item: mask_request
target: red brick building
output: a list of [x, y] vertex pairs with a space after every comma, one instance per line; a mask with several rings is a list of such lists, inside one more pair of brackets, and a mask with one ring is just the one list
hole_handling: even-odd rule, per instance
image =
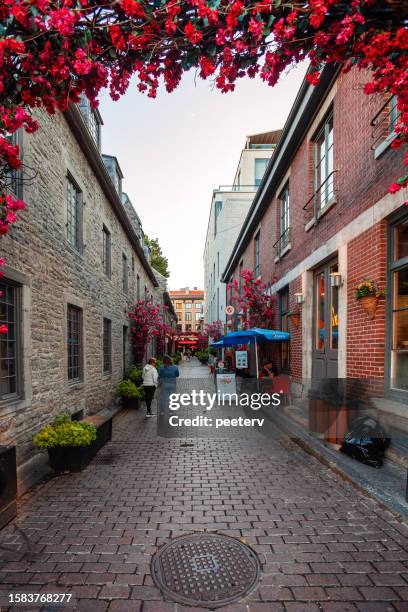
[[[330, 66], [324, 69], [320, 84], [314, 88], [304, 81], [289, 115], [283, 133], [243, 226], [223, 275], [224, 282], [229, 283], [243, 269], [255, 270], [268, 286], [275, 306], [277, 328], [291, 331], [290, 347], [274, 347], [272, 356], [278, 369], [291, 374], [295, 391], [304, 396], [305, 380], [326, 378], [363, 379], [376, 382], [382, 398], [370, 402], [379, 412], [380, 420], [398, 429], [408, 429], [408, 302], [408, 214], [406, 190], [394, 195], [387, 193], [388, 185], [404, 173], [403, 152], [389, 147], [395, 137], [394, 129], [398, 115], [394, 98], [364, 95], [362, 90], [368, 76], [357, 69], [345, 74]], [[355, 297], [355, 286], [364, 279], [374, 280], [385, 296], [379, 299], [375, 318], [370, 318]]]

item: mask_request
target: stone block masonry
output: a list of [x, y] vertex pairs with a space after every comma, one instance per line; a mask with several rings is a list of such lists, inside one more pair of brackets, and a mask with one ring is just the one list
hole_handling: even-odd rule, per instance
[[[23, 465], [36, 454], [31, 437], [56, 414], [62, 411], [92, 413], [112, 405], [114, 387], [122, 376], [124, 367], [129, 360], [129, 348], [123, 345], [124, 327], [129, 327], [128, 310], [137, 298], [137, 274], [142, 298], [145, 287], [150, 294], [156, 282], [146, 261], [124, 227], [112, 204], [112, 198], [117, 198], [116, 206], [120, 206], [120, 197], [106, 173], [104, 188], [83, 150], [84, 143], [75, 136], [63, 115], [49, 116], [41, 112], [41, 129], [31, 136], [24, 134], [23, 157], [26, 175], [35, 173], [35, 178], [23, 185], [23, 197], [28, 205], [11, 234], [1, 240], [2, 255], [7, 263], [5, 279], [17, 283], [19, 294], [19, 387], [17, 396], [0, 403], [0, 443], [16, 445], [19, 466]], [[83, 363], [81, 380], [74, 384], [68, 383], [67, 362], [67, 308], [71, 304], [82, 309], [82, 331]], [[79, 253], [67, 241], [67, 178], [68, 174], [82, 193], [82, 249]], [[103, 318], [111, 319], [111, 372], [103, 372]], [[102, 233], [104, 225], [111, 234], [111, 278], [104, 273], [102, 254]], [[128, 290], [123, 289], [123, 254], [127, 260]], [[96, 160], [100, 153], [95, 149], [92, 153]]]

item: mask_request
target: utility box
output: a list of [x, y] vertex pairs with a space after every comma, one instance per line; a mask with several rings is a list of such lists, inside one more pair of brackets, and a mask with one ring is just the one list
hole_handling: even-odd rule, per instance
[[16, 457], [16, 451], [15, 447], [0, 446], [0, 529], [4, 527], [4, 526], [17, 516], [17, 506], [16, 502], [17, 492], [17, 480]]

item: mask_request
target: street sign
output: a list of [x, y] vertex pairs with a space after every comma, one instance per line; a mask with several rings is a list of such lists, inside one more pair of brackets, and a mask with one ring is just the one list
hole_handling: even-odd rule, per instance
[[233, 315], [235, 311], [234, 307], [231, 305], [227, 305], [225, 309], [226, 314], [229, 316]]

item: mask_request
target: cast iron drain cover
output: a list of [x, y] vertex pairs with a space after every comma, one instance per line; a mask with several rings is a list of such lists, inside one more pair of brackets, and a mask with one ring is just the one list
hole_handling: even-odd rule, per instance
[[261, 570], [259, 561], [255, 553], [249, 547], [232, 537], [213, 533], [198, 533], [176, 538], [156, 552], [152, 560], [152, 576], [155, 583], [162, 592], [171, 600], [176, 602], [214, 609], [232, 603], [245, 596], [254, 588], [259, 579]]

